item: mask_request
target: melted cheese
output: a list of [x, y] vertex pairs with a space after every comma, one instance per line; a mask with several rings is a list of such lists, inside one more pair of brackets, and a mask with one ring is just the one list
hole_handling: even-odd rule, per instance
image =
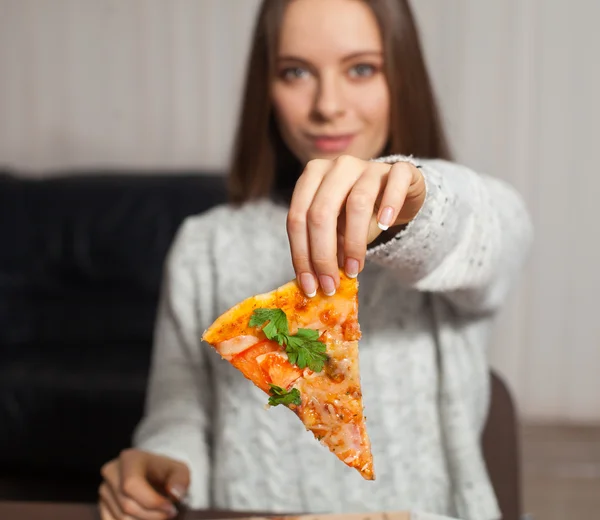
[[249, 335], [242, 335], [216, 343], [215, 347], [224, 358], [229, 359], [238, 354], [246, 350], [260, 341], [257, 336]]

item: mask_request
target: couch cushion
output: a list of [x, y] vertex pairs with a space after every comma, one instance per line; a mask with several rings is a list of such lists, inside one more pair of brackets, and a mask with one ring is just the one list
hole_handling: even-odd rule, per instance
[[199, 213], [226, 199], [224, 177], [217, 174], [174, 173], [152, 174], [87, 172], [78, 176], [68, 175], [41, 180], [35, 180], [6, 176], [0, 177], [0, 344], [54, 341], [91, 342], [101, 339], [116, 341], [146, 338], [153, 319], [164, 259], [176, 231], [186, 216]]
[[130, 444], [132, 431], [142, 414], [149, 358], [149, 344], [81, 344], [76, 347], [57, 343], [20, 345], [4, 353], [4, 360], [0, 367], [0, 464], [3, 472], [10, 467], [35, 474], [54, 467], [64, 472], [97, 474], [101, 465]]

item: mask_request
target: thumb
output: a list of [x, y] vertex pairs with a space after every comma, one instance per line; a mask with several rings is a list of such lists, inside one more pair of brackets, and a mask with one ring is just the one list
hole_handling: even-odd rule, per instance
[[165, 486], [166, 490], [176, 501], [181, 502], [187, 493], [190, 483], [190, 472], [187, 465], [181, 462], [173, 461], [168, 470], [165, 481]]
[[367, 239], [367, 244], [370, 244], [378, 238], [382, 234], [382, 230], [379, 227], [377, 221], [377, 217], [376, 213], [372, 213], [368, 228]]

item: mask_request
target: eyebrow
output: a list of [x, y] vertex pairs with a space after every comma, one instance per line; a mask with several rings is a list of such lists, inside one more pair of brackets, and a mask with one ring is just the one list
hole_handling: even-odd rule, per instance
[[[343, 57], [341, 61], [349, 61], [360, 57], [373, 56], [381, 57], [384, 53], [381, 51], [369, 51], [360, 51], [352, 53]], [[290, 55], [284, 55], [276, 57], [278, 61], [294, 61], [298, 62], [307, 63], [307, 60], [296, 56]]]

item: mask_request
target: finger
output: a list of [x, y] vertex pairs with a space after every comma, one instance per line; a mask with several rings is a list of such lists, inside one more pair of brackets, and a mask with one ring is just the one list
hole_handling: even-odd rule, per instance
[[114, 489], [113, 491], [115, 498], [126, 517], [138, 520], [166, 520], [177, 516], [177, 508], [172, 504], [165, 508], [160, 510], [150, 510], [145, 508], [134, 500], [118, 492], [114, 493]]
[[396, 223], [406, 200], [407, 194], [413, 180], [413, 169], [417, 170], [417, 175], [420, 175], [417, 169], [410, 164], [405, 162], [399, 162], [392, 165], [389, 173], [387, 183], [380, 203], [380, 207], [377, 216], [378, 225], [381, 230], [386, 231], [391, 226]]
[[346, 227], [346, 219], [345, 210], [343, 210], [338, 219], [337, 226], [337, 253], [338, 267], [343, 270], [344, 266], [344, 261], [345, 257], [344, 252], [345, 249], [344, 244], [344, 235]]
[[117, 519], [123, 519], [124, 514], [110, 486], [105, 482], [99, 487], [99, 492], [100, 504], [103, 508], [107, 517]]
[[111, 514], [110, 510], [109, 510], [107, 505], [102, 501], [100, 501], [98, 508], [99, 506], [100, 519], [103, 520], [118, 520], [116, 519], [118, 518]]
[[292, 261], [298, 282], [307, 296], [312, 297], [316, 295], [318, 284], [315, 273], [310, 262], [310, 254], [307, 223], [307, 212], [320, 185], [326, 172], [330, 166], [330, 161], [324, 160], [314, 160], [309, 162], [296, 184], [291, 201], [287, 219], [287, 229], [290, 245]]
[[363, 269], [368, 241], [369, 229], [373, 215], [376, 201], [386, 182], [386, 175], [382, 175], [380, 169], [371, 166], [360, 178], [353, 187], [347, 199], [345, 207], [346, 219], [346, 224], [344, 240], [344, 268], [347, 275], [352, 278], [356, 277]]
[[165, 505], [155, 509], [149, 509], [140, 504], [136, 499], [136, 496], [130, 496], [123, 493], [119, 468], [119, 464], [110, 464], [104, 471], [106, 481], [100, 488], [101, 497], [106, 501], [113, 515], [119, 519], [124, 515], [128, 517], [143, 520], [163, 520], [176, 516], [177, 511], [174, 505], [165, 499]]
[[382, 234], [382, 231], [378, 224], [377, 219], [375, 214], [373, 214], [369, 222], [369, 227], [367, 235], [367, 243], [370, 244]]
[[120, 485], [119, 460], [113, 460], [103, 465], [100, 472], [103, 479], [110, 487], [117, 489]]
[[181, 502], [186, 494], [190, 484], [190, 471], [186, 464], [173, 462], [170, 466], [169, 473], [165, 479], [166, 483], [165, 487], [168, 493], [172, 496], [179, 502]]
[[[174, 512], [174, 507], [171, 501], [165, 496], [157, 491], [150, 482], [150, 477], [154, 477], [152, 480], [158, 489], [165, 489], [165, 480], [161, 478], [161, 471], [155, 467], [148, 467], [148, 459], [135, 450], [126, 450], [121, 454], [119, 467], [120, 473], [120, 486], [117, 488], [120, 494], [127, 498], [132, 500], [144, 509], [148, 511], [152, 510], [170, 514]], [[162, 460], [158, 458], [150, 460], [150, 466], [158, 466], [171, 462], [167, 459]]]
[[311, 262], [324, 293], [329, 296], [334, 294], [339, 284], [339, 271], [337, 265], [337, 222], [347, 197], [352, 187], [364, 172], [365, 162], [351, 157], [342, 156], [334, 161], [333, 167], [325, 176], [315, 196], [312, 204], [308, 212], [308, 232], [311, 255]]

